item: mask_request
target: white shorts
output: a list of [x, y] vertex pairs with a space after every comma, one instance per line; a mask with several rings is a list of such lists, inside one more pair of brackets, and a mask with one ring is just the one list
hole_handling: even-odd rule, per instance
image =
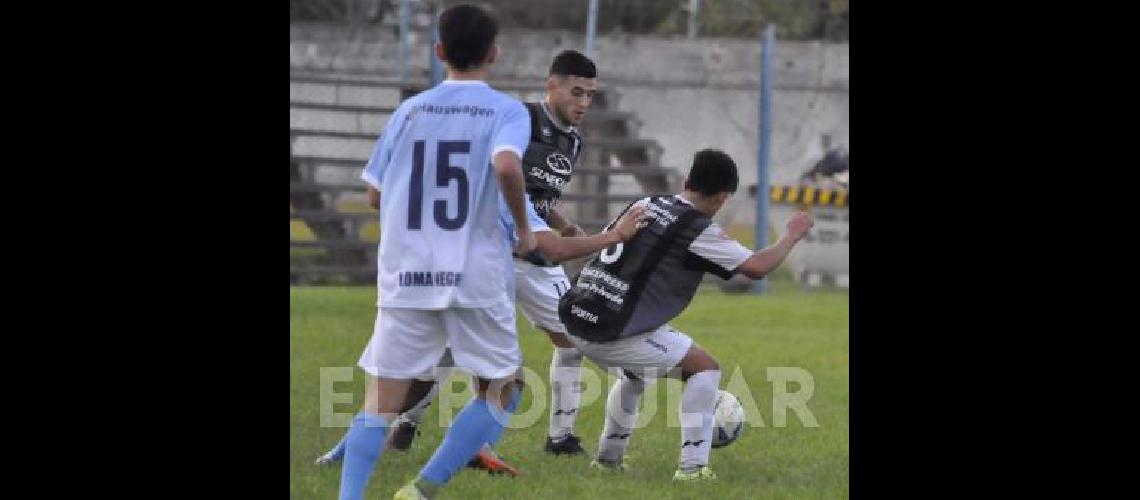
[[504, 304], [486, 308], [454, 308], [438, 310], [395, 308], [379, 308], [373, 335], [357, 364], [371, 376], [400, 379], [425, 379], [443, 359], [445, 349], [450, 348], [455, 366], [481, 378], [492, 379], [507, 378], [521, 367], [522, 359], [515, 326], [515, 310], [512, 304]]
[[565, 334], [567, 330], [560, 320], [558, 314], [559, 299], [570, 289], [570, 284], [565, 272], [561, 266], [546, 267], [534, 265], [528, 262], [516, 259], [515, 263], [516, 281], [516, 300], [524, 315], [535, 328]]
[[693, 342], [689, 336], [672, 328], [666, 324], [651, 332], [621, 339], [613, 342], [596, 343], [587, 341], [572, 335], [567, 335], [568, 339], [585, 355], [600, 366], [627, 370], [644, 379], [650, 379], [664, 376], [680, 364]]

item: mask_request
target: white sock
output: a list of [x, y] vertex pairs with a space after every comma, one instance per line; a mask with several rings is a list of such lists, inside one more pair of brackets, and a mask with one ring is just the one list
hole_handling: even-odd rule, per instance
[[707, 465], [711, 447], [713, 411], [721, 374], [719, 370], [710, 370], [693, 374], [684, 385], [681, 401], [681, 423], [682, 445], [680, 455], [680, 469], [690, 470], [697, 467]]
[[552, 356], [549, 374], [552, 387], [551, 406], [551, 411], [548, 436], [556, 441], [563, 439], [573, 433], [580, 402], [581, 388], [581, 368], [583, 356], [576, 348], [564, 348], [556, 347]]
[[641, 399], [646, 387], [646, 382], [639, 380], [634, 380], [624, 376], [614, 384], [609, 393], [606, 405], [606, 416], [603, 432], [600, 437], [598, 458], [603, 461], [614, 462], [620, 462], [624, 456], [636, 421]]

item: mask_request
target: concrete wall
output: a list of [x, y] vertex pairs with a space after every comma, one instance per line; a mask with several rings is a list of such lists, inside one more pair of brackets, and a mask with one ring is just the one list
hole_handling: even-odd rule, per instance
[[[636, 113], [642, 122], [641, 135], [659, 141], [664, 148], [662, 163], [685, 172], [693, 152], [704, 147], [722, 148], [734, 158], [741, 169], [742, 187], [756, 182], [760, 45], [758, 40], [669, 38], [610, 34], [596, 38], [594, 59], [599, 67], [599, 83], [616, 91], [618, 108]], [[832, 134], [834, 142], [849, 149], [849, 45], [777, 41], [774, 69], [772, 183], [790, 182], [822, 156], [821, 134]], [[335, 26], [291, 25], [290, 60], [292, 69], [371, 74], [390, 77], [398, 74], [397, 44], [391, 31], [352, 33]], [[583, 36], [578, 33], [510, 31], [500, 34], [501, 58], [493, 70], [492, 79], [537, 80], [544, 78], [553, 55], [564, 48], [584, 48]], [[427, 33], [417, 32], [412, 40], [410, 76], [425, 79], [428, 69]], [[739, 194], [720, 217], [722, 223], [753, 224], [753, 202]]]

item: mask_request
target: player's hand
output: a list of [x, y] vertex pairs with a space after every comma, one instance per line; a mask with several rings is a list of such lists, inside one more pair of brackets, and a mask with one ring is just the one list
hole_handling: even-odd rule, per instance
[[787, 234], [797, 242], [806, 235], [814, 225], [814, 220], [809, 212], [802, 211], [797, 211], [790, 219], [787, 224]]
[[644, 222], [646, 210], [646, 206], [638, 204], [630, 208], [618, 221], [612, 230], [616, 232], [622, 241], [627, 241], [641, 228], [645, 226]]
[[537, 240], [532, 232], [528, 230], [524, 231], [516, 230], [517, 242], [514, 251], [515, 255], [525, 256], [534, 251], [537, 247]]
[[562, 237], [572, 237], [585, 236], [586, 234], [581, 227], [575, 224], [571, 224], [562, 230], [561, 234]]

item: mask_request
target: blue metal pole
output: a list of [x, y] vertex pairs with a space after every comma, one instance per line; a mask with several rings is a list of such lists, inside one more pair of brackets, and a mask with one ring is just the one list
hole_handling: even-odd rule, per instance
[[[769, 174], [771, 142], [772, 108], [771, 98], [772, 90], [772, 54], [774, 42], [774, 25], [768, 24], [763, 32], [761, 54], [760, 94], [759, 105], [758, 169], [757, 170], [757, 214], [755, 238], [756, 242], [756, 249], [762, 249], [767, 245], [768, 213], [770, 195]], [[764, 294], [766, 279], [754, 281], [753, 288], [755, 293]]]
[[585, 54], [588, 57], [593, 57], [594, 42], [596, 31], [597, 12], [598, 0], [589, 0], [587, 27]]
[[399, 8], [399, 77], [401, 82], [405, 82], [407, 79], [409, 51], [409, 38], [411, 15], [410, 0], [400, 0]]
[[697, 33], [697, 25], [698, 13], [700, 9], [700, 0], [690, 0], [688, 9], [689, 13], [687, 32], [687, 38], [692, 39], [696, 37]]
[[430, 76], [431, 80], [431, 86], [433, 87], [441, 82], [444, 78], [444, 69], [442, 63], [436, 53], [435, 49], [435, 45], [440, 42], [438, 27], [438, 9], [433, 8], [432, 13], [431, 30], [432, 42], [429, 46]]

